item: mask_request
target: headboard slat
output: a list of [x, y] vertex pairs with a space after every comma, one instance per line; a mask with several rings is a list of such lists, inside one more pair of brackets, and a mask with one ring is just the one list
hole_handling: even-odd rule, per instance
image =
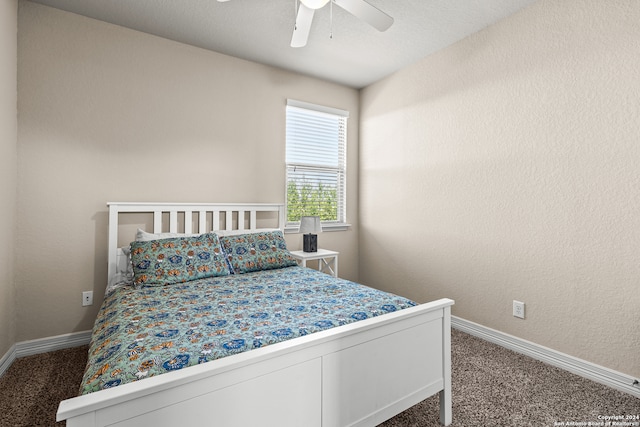
[[229, 231], [232, 230], [233, 230], [233, 212], [230, 210], [226, 210], [225, 221], [225, 230]]
[[184, 232], [189, 234], [194, 232], [193, 231], [192, 220], [192, 215], [193, 215], [191, 211], [185, 211], [184, 214]]
[[199, 211], [198, 212], [198, 233], [202, 233], [205, 231], [206, 225], [206, 211], [201, 210]]
[[169, 232], [174, 233], [178, 233], [178, 213], [176, 210], [172, 210], [169, 214]]
[[257, 219], [256, 212], [254, 211], [250, 211], [250, 222], [249, 224], [250, 228], [257, 228]]
[[162, 211], [154, 211], [153, 224], [153, 233], [158, 233], [162, 232]]
[[238, 216], [238, 230], [244, 230], [245, 228], [244, 220], [245, 216], [245, 212], [244, 210], [240, 210], [237, 214]]
[[214, 210], [213, 213], [213, 230], [219, 230], [220, 228], [220, 211], [216, 210]]

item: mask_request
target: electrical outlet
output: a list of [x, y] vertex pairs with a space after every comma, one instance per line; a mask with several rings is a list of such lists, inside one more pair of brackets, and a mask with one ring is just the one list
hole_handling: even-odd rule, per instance
[[85, 291], [83, 292], [82, 293], [82, 306], [89, 306], [93, 304], [93, 292], [91, 291]]
[[513, 300], [513, 316], [516, 317], [524, 319], [525, 317], [525, 303], [519, 301]]

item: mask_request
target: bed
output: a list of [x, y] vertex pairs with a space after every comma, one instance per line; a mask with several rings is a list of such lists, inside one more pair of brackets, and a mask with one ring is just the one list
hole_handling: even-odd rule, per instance
[[[60, 403], [56, 420], [66, 420], [67, 426], [215, 425], [226, 426], [374, 426], [439, 392], [441, 425], [451, 424], [450, 308], [454, 301], [446, 299], [420, 304], [299, 266], [288, 254], [283, 236], [284, 206], [275, 204], [109, 203], [108, 262], [109, 287], [94, 326], [87, 367], [79, 396]], [[133, 285], [122, 285], [119, 277], [133, 274]]]

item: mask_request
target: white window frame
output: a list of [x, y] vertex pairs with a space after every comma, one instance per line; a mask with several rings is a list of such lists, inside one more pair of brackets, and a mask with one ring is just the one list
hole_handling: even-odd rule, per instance
[[[346, 194], [347, 182], [347, 120], [349, 116], [349, 112], [345, 110], [289, 99], [287, 99], [287, 114], [291, 109], [304, 110], [308, 113], [322, 115], [328, 115], [334, 117], [339, 120], [343, 120], [342, 124], [344, 131], [339, 142], [338, 163], [338, 168], [330, 167], [323, 169], [322, 167], [314, 166], [316, 169], [329, 171], [337, 169], [338, 175], [338, 209], [336, 221], [322, 221], [322, 225], [323, 231], [339, 231], [346, 230], [349, 226], [346, 220], [347, 214], [347, 199]], [[288, 199], [287, 190], [290, 172], [297, 167], [305, 168], [307, 165], [300, 163], [287, 163], [285, 154], [286, 172], [285, 195], [285, 203], [288, 204]], [[288, 208], [287, 213], [285, 232], [297, 232], [299, 227], [299, 222], [290, 222], [288, 218]], [[289, 142], [287, 141], [287, 150]]]

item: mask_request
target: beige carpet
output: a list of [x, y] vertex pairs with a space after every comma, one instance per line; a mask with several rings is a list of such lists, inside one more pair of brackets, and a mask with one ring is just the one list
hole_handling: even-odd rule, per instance
[[[601, 416], [640, 416], [640, 399], [592, 382], [455, 330], [452, 332], [453, 406], [453, 427], [490, 426], [535, 426], [584, 425], [598, 425]], [[65, 425], [55, 422], [55, 415], [59, 401], [77, 394], [86, 360], [87, 346], [17, 359], [0, 380], [0, 427]], [[438, 396], [433, 396], [381, 425], [385, 427], [438, 427]]]

